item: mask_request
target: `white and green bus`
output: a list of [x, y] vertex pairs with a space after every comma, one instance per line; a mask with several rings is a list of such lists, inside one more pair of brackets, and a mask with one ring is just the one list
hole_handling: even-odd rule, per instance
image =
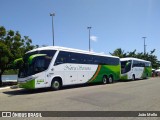
[[120, 59], [121, 63], [121, 80], [125, 80], [132, 79], [132, 80], [139, 79], [145, 79], [143, 78], [151, 77], [152, 68], [151, 66], [151, 62], [149, 61], [144, 60], [135, 58], [122, 58]]
[[86, 51], [74, 49], [55, 46], [49, 46], [51, 47], [47, 47], [37, 48], [28, 52], [24, 55], [23, 59], [18, 59], [16, 62], [19, 60], [23, 60], [23, 64], [20, 70], [19, 71], [18, 78], [18, 82], [20, 87], [29, 89], [42, 88], [48, 87], [54, 89], [52, 90], [57, 90], [61, 88], [62, 86], [79, 84], [90, 83], [96, 83], [101, 82], [104, 84], [108, 83], [112, 83], [115, 79], [115, 81], [120, 79], [120, 61], [119, 57], [115, 57], [113, 56], [100, 54]]

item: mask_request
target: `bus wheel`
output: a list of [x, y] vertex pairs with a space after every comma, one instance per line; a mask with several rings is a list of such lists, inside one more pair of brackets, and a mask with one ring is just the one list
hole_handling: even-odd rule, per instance
[[135, 75], [132, 75], [132, 80], [135, 80]]
[[111, 76], [109, 76], [108, 83], [109, 84], [113, 83], [113, 77]]
[[102, 81], [103, 84], [106, 84], [107, 82], [107, 77], [105, 76], [103, 76]]
[[52, 81], [51, 85], [51, 89], [54, 90], [59, 90], [61, 88], [61, 84], [60, 80], [56, 79]]

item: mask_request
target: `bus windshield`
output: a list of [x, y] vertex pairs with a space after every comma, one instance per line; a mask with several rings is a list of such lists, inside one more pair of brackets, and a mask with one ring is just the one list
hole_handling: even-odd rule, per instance
[[23, 59], [24, 63], [23, 64], [19, 70], [19, 72], [18, 77], [21, 78], [27, 77], [31, 75], [33, 75], [40, 72], [45, 71], [47, 69], [48, 69], [50, 63], [56, 51], [54, 50], [44, 50], [40, 51], [30, 52], [24, 55]]
[[121, 61], [121, 73], [123, 74], [129, 72], [131, 70], [131, 66], [132, 62], [131, 60], [127, 61]]

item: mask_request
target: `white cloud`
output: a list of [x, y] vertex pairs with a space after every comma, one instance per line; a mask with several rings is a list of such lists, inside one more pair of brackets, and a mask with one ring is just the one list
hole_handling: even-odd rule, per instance
[[90, 39], [95, 42], [99, 39], [98, 38], [97, 36], [90, 36]]

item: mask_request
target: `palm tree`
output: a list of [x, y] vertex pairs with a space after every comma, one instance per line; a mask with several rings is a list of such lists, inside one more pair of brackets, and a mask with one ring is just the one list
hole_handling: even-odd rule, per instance
[[123, 58], [126, 57], [126, 53], [124, 52], [125, 51], [120, 48], [116, 49], [113, 53], [110, 53], [111, 55], [121, 57], [119, 58]]

